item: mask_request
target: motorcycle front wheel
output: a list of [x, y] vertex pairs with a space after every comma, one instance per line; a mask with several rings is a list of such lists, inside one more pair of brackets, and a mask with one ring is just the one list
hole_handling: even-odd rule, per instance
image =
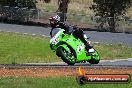
[[74, 65], [76, 61], [75, 62], [75, 57], [74, 52], [71, 52], [73, 51], [69, 49], [71, 48], [67, 47], [69, 48], [68, 52], [65, 48], [64, 50], [64, 47], [60, 46], [59, 48], [58, 46], [57, 52], [64, 62], [68, 64], [69, 65]]

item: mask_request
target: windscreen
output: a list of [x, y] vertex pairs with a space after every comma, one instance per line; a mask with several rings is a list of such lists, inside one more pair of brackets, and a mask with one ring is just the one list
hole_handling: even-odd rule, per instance
[[53, 36], [58, 33], [61, 29], [62, 28], [54, 28], [52, 31], [52, 36]]

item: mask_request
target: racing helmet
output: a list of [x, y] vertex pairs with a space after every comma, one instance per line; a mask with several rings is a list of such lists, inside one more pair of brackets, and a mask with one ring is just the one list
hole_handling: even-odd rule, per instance
[[60, 17], [57, 15], [53, 16], [52, 15], [49, 19], [51, 27], [55, 27], [56, 26], [59, 21], [60, 23]]

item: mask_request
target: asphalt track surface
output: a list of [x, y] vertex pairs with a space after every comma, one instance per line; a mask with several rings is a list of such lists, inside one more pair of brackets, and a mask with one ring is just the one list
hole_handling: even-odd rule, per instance
[[[89, 31], [85, 31], [86, 35], [91, 38], [88, 40], [96, 42], [102, 42], [116, 44], [122, 44], [132, 47], [132, 34], [118, 33], [103, 32]], [[38, 27], [34, 26], [17, 25], [13, 24], [4, 24], [0, 23], [0, 31], [16, 32], [19, 33], [32, 34], [49, 36], [50, 32], [50, 30], [51, 28]]]
[[[101, 32], [89, 31], [85, 31], [86, 35], [91, 37], [90, 41], [98, 42], [102, 42], [116, 44], [122, 44], [132, 47], [132, 34], [118, 33]], [[18, 25], [12, 24], [4, 24], [0, 23], [0, 31], [10, 32], [21, 33], [37, 35], [49, 36], [50, 28], [39, 27], [33, 26]], [[101, 62], [99, 64], [95, 65], [91, 65], [88, 63], [83, 64], [85, 63], [74, 64], [76, 65], [73, 67], [84, 66], [89, 67], [93, 66], [101, 68], [106, 67], [120, 68], [121, 66], [121, 68], [126, 67], [132, 67], [132, 58], [128, 58], [130, 59], [114, 60], [101, 60]], [[38, 63], [40, 64], [33, 63], [21, 64], [13, 65], [9, 65], [1, 64], [0, 67], [17, 67], [15, 68], [24, 67], [72, 67], [74, 66], [69, 66], [66, 64], [62, 62], [57, 62], [59, 63]]]
[[88, 62], [86, 63], [77, 63], [73, 66], [67, 65], [66, 63], [62, 62], [47, 63], [32, 63], [18, 64], [0, 64], [0, 67], [15, 68], [23, 68], [38, 67], [45, 67], [60, 68], [71, 68], [76, 67], [74, 68], [82, 66], [84, 67], [93, 68], [93, 67], [100, 68], [132, 68], [132, 58], [128, 58], [130, 59], [124, 59], [110, 60], [101, 60], [99, 64], [89, 64]]

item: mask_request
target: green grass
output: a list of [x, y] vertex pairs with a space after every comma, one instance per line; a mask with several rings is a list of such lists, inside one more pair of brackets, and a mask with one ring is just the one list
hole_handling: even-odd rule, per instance
[[11, 77], [7, 78], [0, 78], [0, 88], [132, 88], [132, 82], [128, 84], [89, 84], [81, 85], [77, 84], [76, 79], [75, 77], [58, 77], [50, 78], [52, 77], [46, 78], [22, 78]]
[[35, 63], [44, 62], [52, 62], [59, 61], [58, 57], [50, 50], [49, 43], [49, 38], [37, 36], [33, 36], [35, 37], [28, 35], [20, 34], [10, 33], [0, 32], [0, 63], [4, 64], [5, 63], [10, 63], [8, 64], [15, 63], [27, 63], [31, 62]]
[[[24, 63], [38, 63], [51, 62], [55, 62], [62, 61], [61, 58], [58, 58], [53, 51], [52, 52], [49, 46], [49, 38], [35, 35], [37, 36], [20, 34], [12, 33], [0, 32], [0, 64], [7, 64]], [[122, 46], [124, 45], [119, 44], [115, 45], [105, 44], [92, 44], [99, 53], [101, 57], [101, 59], [116, 59], [121, 58], [125, 59], [130, 58], [132, 57], [132, 47]]]
[[132, 47], [128, 47], [121, 44], [95, 44], [94, 46], [95, 48], [99, 53], [102, 59], [120, 59], [118, 58], [122, 59], [131, 58], [132, 56]]

